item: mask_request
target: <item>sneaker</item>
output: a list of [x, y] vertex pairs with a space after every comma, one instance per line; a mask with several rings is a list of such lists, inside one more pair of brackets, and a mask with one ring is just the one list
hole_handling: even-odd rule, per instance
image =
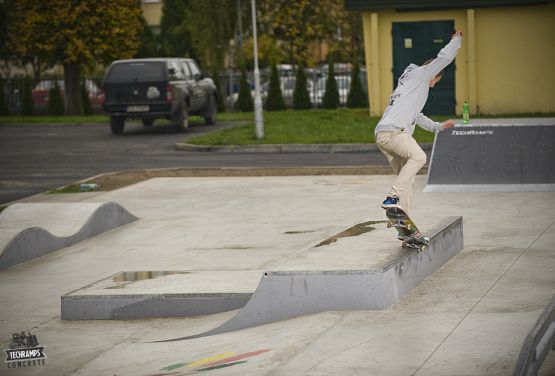
[[384, 202], [381, 205], [382, 208], [386, 209], [394, 207], [400, 207], [398, 203], [399, 202], [399, 198], [397, 196], [393, 196], [393, 197], [388, 196]]

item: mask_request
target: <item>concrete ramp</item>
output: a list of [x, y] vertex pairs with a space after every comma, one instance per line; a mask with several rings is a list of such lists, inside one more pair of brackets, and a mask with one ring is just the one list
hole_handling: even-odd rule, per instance
[[137, 220], [137, 218], [117, 203], [109, 202], [107, 203], [18, 203], [11, 205], [0, 214], [0, 271], [10, 267], [68, 246], [111, 229]]
[[212, 330], [199, 334], [166, 340], [161, 342], [185, 340], [230, 332], [305, 315], [328, 311], [351, 310], [382, 310], [388, 308], [413, 289], [425, 278], [438, 269], [452, 257], [463, 249], [463, 228], [462, 217], [449, 217], [427, 232], [430, 238], [430, 244], [427, 251], [405, 250], [392, 260], [381, 267], [368, 270], [335, 270], [283, 271], [265, 272], [262, 277], [251, 299], [231, 320]]
[[555, 118], [536, 118], [532, 119], [477, 119], [466, 125], [459, 124], [455, 127], [438, 133], [435, 139], [429, 168], [428, 179], [424, 192], [461, 192], [484, 191], [555, 191]]

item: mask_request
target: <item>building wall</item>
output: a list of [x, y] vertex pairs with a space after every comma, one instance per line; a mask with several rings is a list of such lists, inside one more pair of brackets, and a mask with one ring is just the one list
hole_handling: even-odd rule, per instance
[[364, 40], [369, 88], [370, 111], [372, 115], [381, 115], [393, 90], [393, 56], [391, 30], [393, 22], [405, 22], [454, 20], [456, 29], [464, 33], [463, 44], [456, 58], [455, 90], [456, 110], [459, 115], [462, 111], [462, 104], [465, 100], [469, 101], [472, 113], [497, 114], [532, 112], [555, 112], [555, 106], [555, 21], [555, 4], [533, 6], [507, 7], [418, 12], [397, 12], [393, 10], [363, 13]]
[[477, 97], [480, 112], [487, 114], [533, 112], [555, 112], [555, 3], [548, 6], [530, 6], [522, 7], [481, 9], [476, 11]]
[[162, 13], [162, 8], [163, 4], [162, 0], [141, 0], [141, 6], [146, 23], [156, 31], [159, 30]]

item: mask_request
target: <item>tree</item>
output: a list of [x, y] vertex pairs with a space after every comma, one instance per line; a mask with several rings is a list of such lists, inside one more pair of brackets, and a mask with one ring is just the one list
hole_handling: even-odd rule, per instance
[[304, 71], [304, 67], [298, 65], [296, 74], [295, 87], [293, 95], [293, 108], [298, 110], [305, 109], [310, 109], [312, 106], [309, 94], [307, 88], [307, 80], [306, 75]]
[[19, 56], [33, 56], [40, 60], [47, 61], [49, 65], [62, 64], [64, 68], [64, 75], [68, 114], [77, 115], [82, 114], [83, 108], [79, 88], [82, 66], [91, 67], [98, 63], [107, 64], [116, 59], [133, 57], [139, 46], [139, 34], [141, 30], [141, 12], [140, 3], [135, 0], [84, 0], [78, 1], [56, 0], [43, 1], [29, 0], [12, 0], [13, 21], [9, 26], [10, 43]]
[[286, 43], [290, 62], [305, 65], [315, 63], [314, 59], [313, 48], [314, 43], [324, 40], [332, 39], [337, 28], [337, 21], [338, 15], [344, 13], [342, 0], [298, 0], [294, 1], [284, 0], [263, 0], [258, 9], [260, 22], [265, 26], [260, 28], [266, 30], [275, 38], [282, 40]]
[[335, 79], [334, 65], [331, 59], [328, 64], [328, 76], [326, 81], [325, 90], [322, 106], [327, 109], [335, 109], [339, 106], [340, 100], [339, 95], [336, 78]]
[[9, 110], [5, 95], [5, 81], [0, 76], [0, 116], [5, 116], [9, 115]]
[[196, 57], [193, 49], [191, 33], [188, 25], [191, 21], [193, 15], [189, 9], [194, 1], [184, 0], [164, 0], [162, 10], [162, 15], [160, 23], [160, 32], [159, 36], [160, 46], [160, 52], [161, 56], [172, 57]]
[[160, 55], [160, 47], [158, 39], [154, 34], [150, 26], [146, 22], [146, 21], [142, 15], [140, 19], [142, 25], [142, 29], [139, 37], [140, 43], [139, 48], [137, 52], [134, 57], [137, 58], [143, 58], [156, 57]]
[[49, 91], [48, 98], [49, 96], [48, 109], [48, 113], [51, 115], [64, 115], [64, 104], [60, 88], [59, 87], [57, 81], [55, 81], [54, 85]]
[[276, 65], [273, 63], [271, 70], [271, 74], [267, 98], [266, 103], [266, 109], [269, 111], [277, 111], [284, 110], [285, 106], [280, 85], [280, 79], [278, 70]]
[[83, 79], [81, 82], [80, 88], [80, 92], [81, 98], [83, 105], [83, 111], [84, 115], [91, 115], [93, 111], [92, 110], [92, 105], [89, 94], [86, 87], [86, 83]]
[[247, 81], [247, 73], [245, 68], [243, 68], [240, 83], [239, 93], [237, 103], [238, 109], [243, 112], [252, 112], [254, 108], [251, 92], [250, 88]]
[[23, 79], [22, 88], [20, 94], [20, 98], [22, 105], [22, 115], [34, 115], [34, 104], [32, 96], [33, 80], [29, 78]]
[[360, 78], [360, 68], [357, 60], [355, 62], [352, 73], [351, 80], [351, 86], [348, 94], [347, 103], [347, 107], [352, 108], [363, 108], [368, 106], [368, 102], [367, 97], [363, 90]]
[[[196, 58], [207, 71], [220, 71], [224, 68], [225, 58], [231, 47], [229, 41], [233, 39], [234, 33], [236, 14], [236, 0], [204, 0], [200, 1], [192, 1], [190, 5], [190, 16], [186, 24], [191, 35], [191, 42], [196, 52]], [[243, 0], [243, 4], [248, 3]]]

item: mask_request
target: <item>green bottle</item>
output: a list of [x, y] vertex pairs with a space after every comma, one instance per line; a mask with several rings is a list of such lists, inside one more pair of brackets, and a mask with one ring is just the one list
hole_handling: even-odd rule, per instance
[[468, 124], [469, 122], [469, 105], [467, 101], [465, 101], [463, 105], [463, 122], [464, 124]]

